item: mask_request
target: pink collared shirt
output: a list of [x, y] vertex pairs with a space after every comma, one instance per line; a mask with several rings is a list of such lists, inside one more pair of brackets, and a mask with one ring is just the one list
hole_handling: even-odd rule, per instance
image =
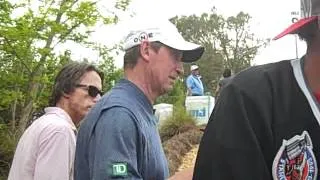
[[31, 124], [23, 134], [19, 141], [18, 145], [16, 149], [9, 175], [8, 180], [73, 180], [73, 169], [74, 157], [76, 142], [76, 128], [70, 117], [63, 109], [56, 107], [45, 108], [45, 114]]

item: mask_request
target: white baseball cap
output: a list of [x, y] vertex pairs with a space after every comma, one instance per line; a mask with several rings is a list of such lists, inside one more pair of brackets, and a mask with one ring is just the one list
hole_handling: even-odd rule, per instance
[[190, 69], [191, 71], [195, 70], [199, 68], [197, 65], [191, 65]]
[[130, 31], [130, 32], [127, 36], [124, 41], [124, 50], [127, 50], [133, 47], [139, 45], [143, 41], [155, 42], [157, 41], [162, 43], [172, 48], [182, 51], [183, 55], [182, 60], [184, 62], [193, 62], [199, 59], [202, 55], [204, 51], [204, 47], [200, 45], [190, 42], [186, 41], [178, 31], [174, 24], [173, 24], [168, 20], [162, 21], [158, 21], [154, 20], [153, 22], [148, 21], [146, 22], [139, 22], [135, 30]]

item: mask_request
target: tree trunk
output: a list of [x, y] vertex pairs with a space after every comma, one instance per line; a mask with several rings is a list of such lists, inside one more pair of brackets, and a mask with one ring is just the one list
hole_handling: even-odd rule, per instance
[[12, 120], [11, 129], [13, 132], [16, 128], [16, 113], [17, 101], [17, 97], [14, 101], [13, 105], [12, 106]]
[[19, 122], [19, 130], [18, 128], [19, 132], [19, 136], [22, 135], [22, 134], [26, 128], [28, 122], [32, 113], [33, 109], [33, 100], [32, 100], [25, 106], [24, 106], [21, 112], [22, 112], [22, 115]]

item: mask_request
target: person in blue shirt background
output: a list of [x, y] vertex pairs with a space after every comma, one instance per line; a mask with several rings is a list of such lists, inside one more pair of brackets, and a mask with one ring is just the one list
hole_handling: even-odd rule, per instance
[[153, 113], [153, 104], [159, 96], [165, 94], [173, 88], [175, 81], [183, 72], [183, 66], [182, 62], [193, 62], [197, 60], [202, 56], [204, 49], [202, 46], [189, 42], [185, 41], [173, 24], [167, 20], [162, 23], [158, 21], [153, 22], [147, 21], [140, 21], [139, 25], [146, 27], [139, 27], [131, 31], [125, 40], [124, 45], [125, 54], [124, 57], [124, 79], [120, 80], [92, 109], [85, 119], [80, 128], [77, 138], [75, 161], [75, 180], [103, 180], [116, 179], [145, 180], [163, 180], [168, 178], [169, 174], [167, 161], [162, 146], [158, 130], [156, 119]]
[[201, 77], [199, 71], [199, 67], [196, 65], [191, 65], [190, 70], [191, 70], [191, 74], [187, 77], [186, 83], [187, 87], [187, 95], [192, 96], [203, 96], [204, 94], [204, 89], [203, 84], [201, 80]]

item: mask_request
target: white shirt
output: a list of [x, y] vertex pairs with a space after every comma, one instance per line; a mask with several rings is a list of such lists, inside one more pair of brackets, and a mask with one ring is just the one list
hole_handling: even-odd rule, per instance
[[73, 180], [73, 169], [74, 157], [76, 142], [76, 128], [70, 117], [63, 109], [56, 107], [45, 108], [45, 114], [31, 124], [31, 126], [25, 131], [20, 139], [16, 149], [9, 175], [8, 180]]

